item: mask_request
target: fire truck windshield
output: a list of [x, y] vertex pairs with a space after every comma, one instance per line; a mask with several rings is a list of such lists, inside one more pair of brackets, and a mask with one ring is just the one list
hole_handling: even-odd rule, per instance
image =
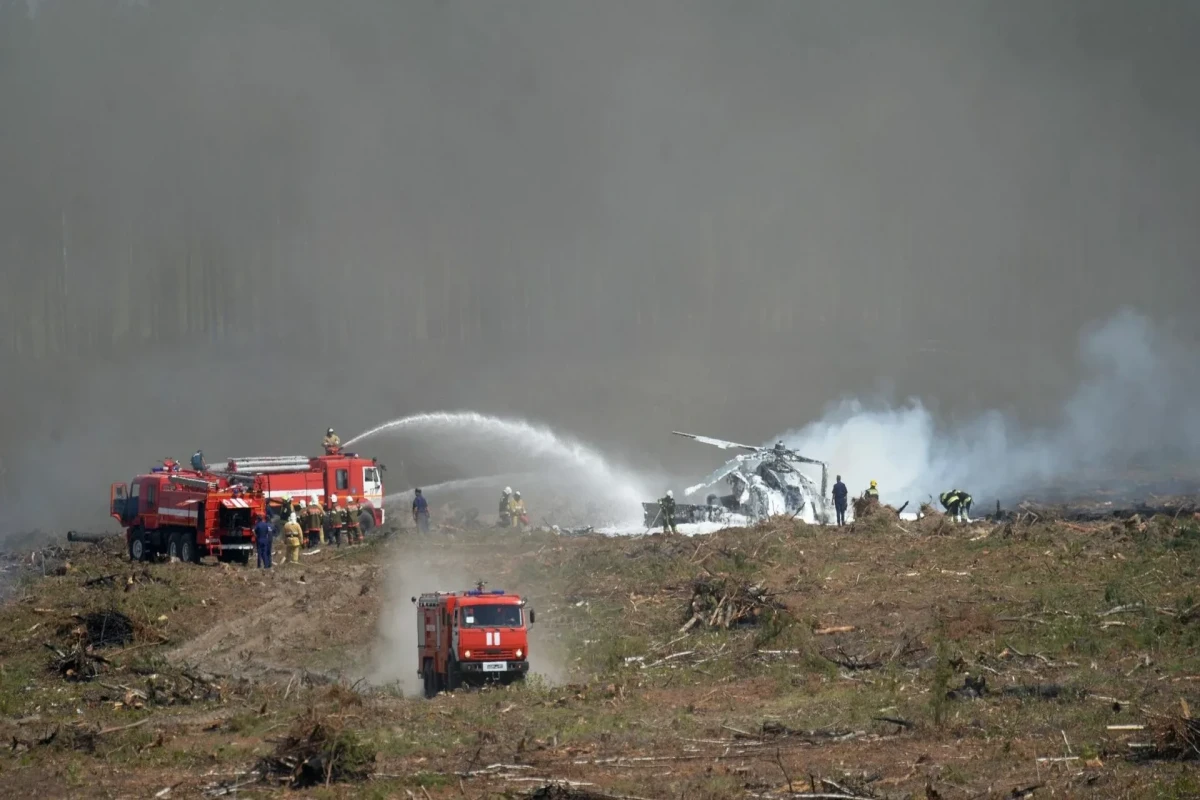
[[521, 627], [521, 608], [516, 605], [486, 604], [466, 606], [462, 610], [462, 624], [466, 627]]

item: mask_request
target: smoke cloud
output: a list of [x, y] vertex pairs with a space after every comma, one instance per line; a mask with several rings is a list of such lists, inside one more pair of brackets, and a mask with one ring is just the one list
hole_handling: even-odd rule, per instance
[[[1200, 368], [1186, 345], [1146, 317], [1126, 308], [1103, 324], [1083, 332], [1079, 345], [1079, 362], [1086, 377], [1065, 403], [1056, 423], [1047, 427], [1025, 427], [1011, 415], [992, 410], [954, 427], [939, 424], [935, 414], [917, 397], [897, 406], [844, 398], [820, 420], [780, 438], [801, 452], [830, 462], [856, 492], [873, 479], [879, 481], [882, 498], [890, 502], [918, 501], [958, 486], [978, 498], [1007, 498], [1080, 476], [1120, 475], [1149, 466], [1179, 465], [1200, 458]], [[1029, 392], [1039, 391], [1035, 383], [1027, 382]], [[1012, 380], [1025, 380], [1018, 372]]]

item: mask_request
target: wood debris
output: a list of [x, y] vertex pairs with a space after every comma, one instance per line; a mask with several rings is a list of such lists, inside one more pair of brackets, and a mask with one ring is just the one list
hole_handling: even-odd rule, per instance
[[689, 619], [679, 630], [681, 634], [695, 627], [725, 629], [757, 625], [769, 616], [786, 611], [786, 607], [766, 587], [730, 578], [700, 578], [693, 582], [691, 599], [688, 607]]

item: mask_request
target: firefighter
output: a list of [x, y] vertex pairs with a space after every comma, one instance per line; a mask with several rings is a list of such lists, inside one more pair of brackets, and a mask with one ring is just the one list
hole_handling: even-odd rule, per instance
[[283, 532], [287, 553], [286, 563], [298, 564], [301, 546], [302, 530], [296, 519], [295, 515], [291, 515], [283, 526]]
[[295, 514], [297, 523], [300, 527], [301, 531], [301, 542], [302, 546], [307, 546], [309, 542], [308, 525], [310, 513], [309, 499], [302, 499], [298, 502]]
[[257, 556], [257, 568], [272, 569], [272, 549], [274, 530], [265, 515], [259, 518], [253, 529], [256, 544]]
[[293, 500], [292, 495], [288, 492], [284, 497], [280, 510], [280, 517], [282, 522], [285, 523], [291, 519], [293, 512]]
[[511, 507], [511, 512], [512, 522], [515, 527], [519, 527], [523, 529], [528, 526], [528, 517], [526, 509], [519, 490], [514, 490]]
[[322, 510], [316, 501], [314, 500], [306, 506], [306, 514], [304, 520], [304, 525], [308, 541], [309, 548], [324, 544], [323, 517]]
[[879, 494], [876, 480], [871, 480], [869, 487], [864, 493], [864, 498], [878, 502], [879, 500]]
[[342, 519], [340, 510], [338, 506], [338, 496], [335, 494], [330, 496], [328, 505], [326, 511], [326, 518], [329, 528], [329, 540], [335, 543], [340, 549], [342, 542]]
[[194, 471], [201, 472], [207, 470], [207, 466], [204, 460], [203, 451], [199, 449], [191, 456], [191, 466]]
[[326, 455], [333, 455], [339, 453], [341, 446], [340, 440], [332, 427], [328, 429], [323, 441], [324, 450]]
[[970, 495], [956, 488], [940, 494], [940, 501], [948, 516], [952, 516], [955, 520], [970, 522], [969, 511], [973, 500]]
[[499, 527], [510, 527], [512, 523], [512, 491], [511, 487], [505, 487], [499, 503]]
[[412, 514], [415, 525], [423, 532], [428, 532], [430, 527], [430, 520], [428, 504], [422, 493], [421, 488], [415, 488], [414, 493], [414, 498], [412, 504]]
[[343, 528], [344, 528], [348, 544], [358, 544], [362, 541], [358, 517], [359, 509], [353, 496], [347, 496], [346, 503], [341, 512]]
[[845, 516], [847, 508], [848, 490], [842, 480], [842, 476], [838, 475], [832, 491], [837, 517], [837, 525], [840, 527], [845, 524]]
[[674, 499], [672, 490], [667, 490], [665, 495], [659, 500], [661, 520], [664, 534], [669, 530], [673, 533], [677, 533], [674, 517], [676, 508], [676, 503]]

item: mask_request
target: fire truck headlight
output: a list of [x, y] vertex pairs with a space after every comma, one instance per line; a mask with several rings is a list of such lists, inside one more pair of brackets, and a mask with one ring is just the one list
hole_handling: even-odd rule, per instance
[[523, 654], [523, 649], [519, 648], [517, 648], [515, 652], [515, 656], [519, 659], [523, 657], [524, 653]]
[[464, 658], [470, 659], [471, 657], [471, 651], [469, 650], [465, 650], [464, 653]]

